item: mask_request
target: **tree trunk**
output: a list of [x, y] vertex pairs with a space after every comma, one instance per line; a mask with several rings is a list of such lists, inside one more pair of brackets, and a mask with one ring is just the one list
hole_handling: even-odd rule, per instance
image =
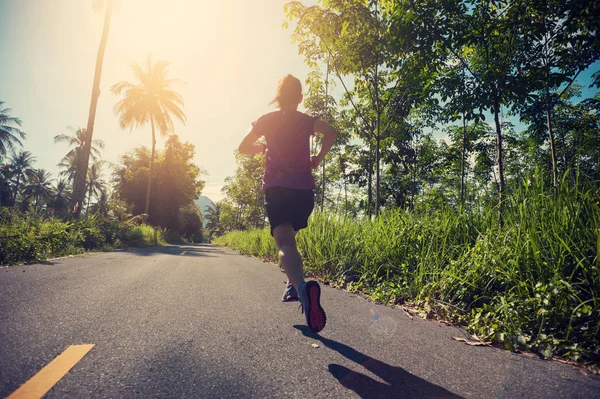
[[20, 182], [21, 173], [19, 170], [19, 172], [17, 175], [17, 179], [15, 187], [15, 190], [13, 198], [13, 204], [16, 204], [16, 202], [18, 191], [19, 186]]
[[466, 81], [465, 73], [465, 69], [463, 66], [462, 73], [462, 85], [461, 90], [462, 108], [463, 134], [462, 146], [461, 159], [461, 175], [460, 198], [460, 203], [464, 208], [465, 192], [465, 181], [465, 160], [467, 131], [467, 127], [465, 113], [464, 96]]
[[321, 203], [321, 212], [325, 211], [324, 210], [324, 204], [326, 185], [326, 180], [325, 182], [326, 174], [325, 176], [326, 170], [326, 163], [325, 159], [323, 159], [322, 168], [322, 184]]
[[79, 157], [76, 169], [71, 204], [71, 212], [75, 218], [79, 218], [83, 201], [84, 200], [87, 171], [89, 164], [89, 158], [92, 140], [97, 103], [100, 92], [100, 82], [102, 71], [103, 60], [110, 27], [110, 21], [112, 10], [113, 0], [108, 0], [101, 39], [96, 62], [94, 79], [87, 125], [86, 132], [86, 138], [81, 156]]
[[89, 209], [91, 200], [92, 192], [92, 186], [90, 183], [89, 188], [88, 195], [88, 199], [86, 209], [86, 216], [89, 217]]
[[376, 192], [375, 199], [375, 217], [379, 216], [380, 194], [380, 135], [379, 137], [380, 129], [380, 122], [378, 114], [377, 123], [376, 151], [375, 155], [376, 159], [375, 161], [376, 163], [376, 188], [375, 194]]
[[467, 130], [466, 123], [465, 114], [463, 111], [463, 138], [462, 142], [461, 163], [461, 176], [460, 197], [461, 205], [464, 206], [465, 192], [465, 168], [466, 146], [466, 142]]
[[501, 127], [499, 119], [500, 106], [498, 97], [496, 92], [494, 98], [494, 118], [496, 127], [497, 149], [498, 179], [498, 215], [499, 227], [503, 229], [503, 214], [502, 210], [503, 206], [504, 183], [503, 164], [502, 157], [503, 153], [502, 148], [502, 138]]
[[346, 176], [344, 172], [343, 182], [344, 186], [345, 198], [345, 208], [344, 215], [348, 214], [347, 213], [348, 207], [348, 202], [347, 187]]
[[367, 203], [368, 213], [369, 219], [371, 219], [372, 213], [371, 211], [372, 207], [372, 144], [370, 138], [369, 141], [369, 147], [368, 168], [368, 205]]
[[550, 108], [549, 100], [547, 97], [546, 106], [546, 119], [551, 151], [552, 164], [553, 186], [556, 187], [557, 185], [557, 174], [556, 153], [554, 137], [552, 127], [551, 121]]
[[376, 151], [375, 155], [376, 169], [376, 174], [375, 217], [379, 216], [380, 194], [380, 139], [381, 141], [380, 132], [381, 110], [379, 100], [378, 70], [378, 55], [379, 47], [378, 49], [379, 36], [378, 1], [376, 0], [375, 3], [375, 15], [377, 27], [375, 44], [376, 48], [375, 55], [374, 88], [374, 107], [376, 114]]
[[[546, 120], [549, 137], [551, 152], [552, 166], [553, 186], [556, 187], [557, 185], [557, 170], [556, 157], [555, 146], [551, 122], [551, 106], [550, 102], [549, 81], [550, 76], [549, 53], [548, 45], [549, 39], [547, 33], [544, 34], [545, 43], [544, 47], [545, 51], [544, 57], [546, 84]], [[545, 20], [544, 23], [545, 26]]]
[[375, 94], [375, 109], [377, 117], [376, 118], [376, 124], [375, 128], [376, 136], [375, 161], [376, 163], [375, 167], [376, 171], [375, 198], [375, 217], [379, 216], [380, 194], [380, 146], [381, 136], [380, 138], [381, 113], [379, 101], [378, 78], [378, 69], [376, 64], [375, 71], [375, 80], [374, 84]]
[[[329, 122], [328, 91], [328, 83], [330, 68], [330, 60], [329, 55], [327, 63], [326, 79], [325, 86], [325, 117], [328, 123]], [[326, 187], [326, 161], [327, 160], [323, 159], [322, 172], [322, 185], [321, 208], [321, 212], [325, 211], [324, 210], [324, 203]]]
[[414, 211], [414, 194], [415, 190], [414, 173], [414, 168], [415, 166], [413, 165], [410, 171], [410, 207], [411, 211]]
[[155, 137], [155, 127], [154, 122], [152, 116], [151, 118], [152, 138], [152, 142], [151, 159], [148, 179], [147, 190], [147, 194], [144, 214], [149, 215], [149, 210], [151, 191], [151, 186], [153, 174], [153, 169], [155, 153], [155, 146], [156, 142]]

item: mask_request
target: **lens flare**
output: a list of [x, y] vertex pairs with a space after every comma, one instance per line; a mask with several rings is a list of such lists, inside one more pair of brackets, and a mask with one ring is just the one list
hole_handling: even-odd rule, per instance
[[397, 329], [397, 322], [393, 318], [386, 316], [382, 316], [378, 313], [372, 308], [370, 308], [371, 318], [371, 322], [369, 326], [369, 332], [371, 336], [374, 340], [379, 342], [383, 342], [391, 340], [395, 333]]

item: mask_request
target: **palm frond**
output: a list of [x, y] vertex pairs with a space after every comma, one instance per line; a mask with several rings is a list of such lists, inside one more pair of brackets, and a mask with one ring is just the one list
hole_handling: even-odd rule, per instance
[[111, 86], [110, 90], [115, 94], [119, 96], [122, 92], [126, 91], [138, 89], [144, 90], [141, 86], [124, 81], [121, 81]]
[[162, 101], [169, 101], [179, 105], [183, 106], [184, 104], [183, 98], [181, 94], [171, 90], [164, 89], [160, 91], [159, 95], [159, 99]]
[[161, 105], [163, 109], [164, 112], [168, 115], [172, 115], [174, 116], [184, 124], [185, 124], [186, 120], [187, 120], [185, 115], [179, 106], [170, 101], [161, 101]]
[[15, 146], [22, 146], [21, 138], [25, 140], [26, 134], [17, 127], [22, 126], [22, 122], [19, 118], [9, 115], [12, 109], [8, 108], [1, 108], [4, 103], [0, 101], [0, 156], [6, 155], [9, 150], [14, 151]]
[[110, 89], [123, 97], [114, 105], [114, 111], [119, 117], [120, 128], [137, 128], [153, 121], [160, 134], [165, 135], [174, 131], [173, 117], [185, 124], [186, 117], [181, 108], [184, 104], [181, 94], [167, 87], [180, 81], [167, 78], [168, 67], [172, 63], [162, 60], [154, 62], [151, 55], [148, 55], [143, 65], [137, 63], [131, 66], [138, 83], [119, 82]]

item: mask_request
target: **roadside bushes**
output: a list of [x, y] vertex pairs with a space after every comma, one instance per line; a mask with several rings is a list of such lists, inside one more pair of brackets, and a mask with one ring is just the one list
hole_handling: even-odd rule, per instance
[[147, 246], [164, 244], [163, 231], [147, 225], [130, 225], [121, 221], [102, 219], [94, 216], [84, 219], [69, 221], [64, 221], [54, 218], [48, 218], [40, 212], [30, 211], [24, 213], [12, 208], [0, 207], [0, 265], [6, 265], [38, 262], [48, 258], [81, 253], [87, 250], [106, 250], [114, 248]]

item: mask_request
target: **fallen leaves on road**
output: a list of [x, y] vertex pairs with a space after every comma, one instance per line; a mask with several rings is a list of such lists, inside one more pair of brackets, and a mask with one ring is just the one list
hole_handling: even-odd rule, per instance
[[461, 337], [452, 337], [452, 339], [458, 341], [466, 343], [467, 345], [474, 346], [487, 346], [490, 344], [482, 341], [471, 341]]
[[403, 311], [408, 318], [412, 320], [414, 319], [413, 317], [406, 309], [402, 308]]

